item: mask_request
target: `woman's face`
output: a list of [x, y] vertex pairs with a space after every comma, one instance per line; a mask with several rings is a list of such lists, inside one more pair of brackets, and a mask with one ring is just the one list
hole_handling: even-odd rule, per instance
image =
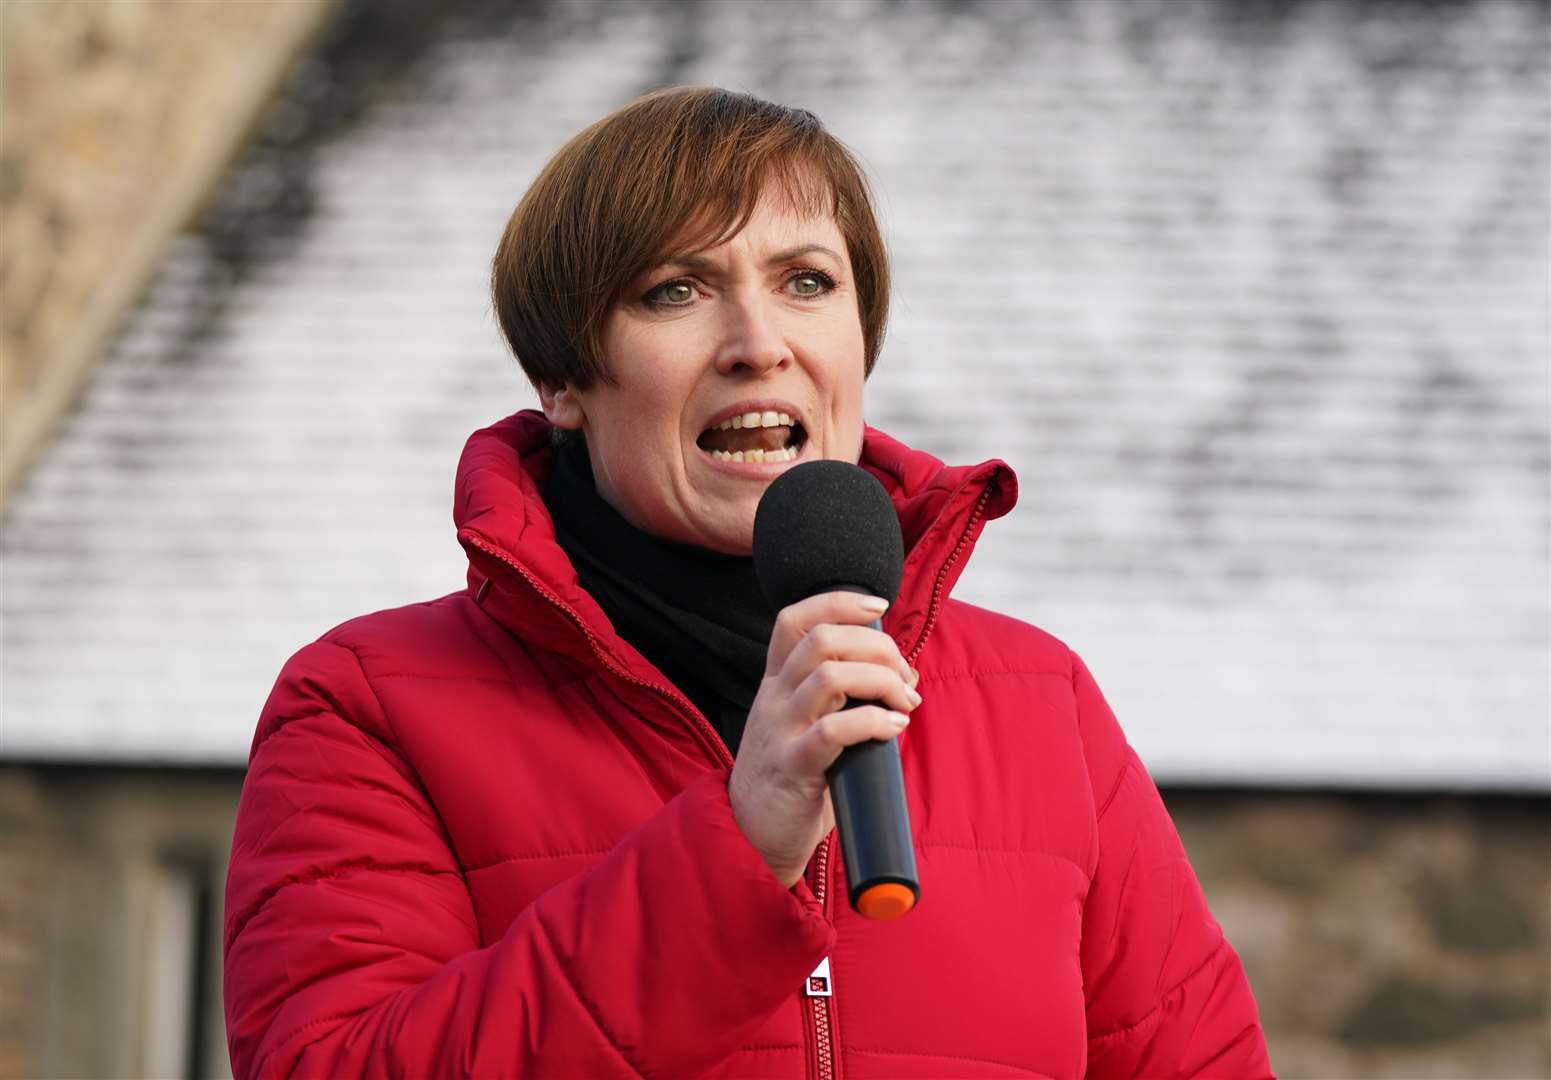
[[614, 380], [582, 390], [541, 391], [545, 412], [556, 425], [584, 432], [599, 493], [632, 524], [663, 539], [728, 553], [749, 554], [755, 510], [769, 481], [797, 462], [821, 458], [856, 462], [860, 456], [865, 345], [846, 245], [833, 218], [804, 218], [768, 197], [760, 202], [746, 227], [723, 245], [696, 252], [666, 252], [662, 262], [635, 281], [608, 319], [603, 337], [604, 361]]

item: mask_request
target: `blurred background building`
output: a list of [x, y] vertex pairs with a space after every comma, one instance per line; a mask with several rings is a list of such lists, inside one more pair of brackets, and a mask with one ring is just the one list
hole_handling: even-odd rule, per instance
[[4, 505], [0, 533], [0, 1076], [207, 1076], [227, 1070], [219, 994], [220, 894], [232, 816], [257, 709], [286, 656], [339, 620], [458, 589], [464, 570], [449, 518], [452, 470], [468, 432], [535, 400], [498, 337], [484, 285], [504, 218], [544, 160], [572, 133], [640, 92], [665, 84], [717, 83], [814, 109], [872, 170], [896, 267], [895, 318], [868, 399], [869, 421], [952, 462], [1005, 457], [1020, 475], [1019, 509], [989, 529], [957, 593], [1045, 626], [1084, 654], [1163, 790], [1214, 908], [1245, 960], [1282, 1076], [1548, 1077], [1551, 1068], [1551, 366], [1548, 147], [1551, 142], [1551, 7], [1538, 0], [1423, 2], [714, 2], [11, 2], [0, 8], [0, 324]]

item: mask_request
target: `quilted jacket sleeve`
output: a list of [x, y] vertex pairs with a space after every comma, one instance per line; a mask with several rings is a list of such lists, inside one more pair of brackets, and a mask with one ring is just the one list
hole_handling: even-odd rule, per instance
[[1125, 738], [1086, 667], [1074, 656], [1074, 688], [1098, 819], [1098, 853], [1083, 919], [1081, 954], [1088, 1026], [1089, 1077], [1098, 1080], [1139, 1077], [1261, 1078], [1272, 1076], [1256, 1006], [1238, 957], [1211, 915], [1176, 832], [1152, 780]]
[[472, 1076], [675, 1077], [696, 1075], [732, 1052], [784, 1001], [831, 946], [832, 929], [809, 894], [784, 890], [736, 827], [727, 803], [725, 773], [710, 774], [686, 788], [588, 870], [540, 895], [496, 942], [480, 948], [472, 904], [439, 817], [395, 747], [385, 717], [351, 650], [324, 642], [307, 647], [289, 662], [263, 712], [241, 801], [228, 880], [225, 934], [225, 1005], [233, 1067], [236, 1077]]

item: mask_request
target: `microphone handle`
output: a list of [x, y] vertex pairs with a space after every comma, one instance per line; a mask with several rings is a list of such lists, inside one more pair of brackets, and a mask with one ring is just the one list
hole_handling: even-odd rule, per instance
[[[907, 913], [921, 897], [897, 739], [868, 741], [845, 748], [827, 773], [852, 908], [866, 917], [884, 921]], [[874, 703], [848, 698], [845, 708]], [[881, 629], [881, 621], [872, 623], [873, 629]], [[857, 587], [845, 591], [868, 592]]]

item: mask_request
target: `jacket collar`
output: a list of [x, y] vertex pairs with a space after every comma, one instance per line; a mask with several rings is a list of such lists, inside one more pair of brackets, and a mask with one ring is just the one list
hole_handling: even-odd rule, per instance
[[[551, 427], [541, 413], [527, 409], [471, 435], [458, 466], [453, 518], [470, 561], [469, 582], [486, 611], [526, 642], [589, 662], [596, 657], [631, 681], [660, 687], [661, 674], [616, 634], [596, 602], [580, 587], [574, 568], [558, 544], [541, 492], [552, 466]], [[870, 427], [865, 432], [861, 464], [884, 485], [898, 512], [907, 550], [900, 596], [885, 618], [884, 626], [912, 662], [924, 644], [938, 610], [957, 580], [985, 523], [1006, 514], [1016, 502], [1016, 478], [1007, 464], [995, 459], [973, 466], [949, 467], [927, 453], [914, 450]]]

